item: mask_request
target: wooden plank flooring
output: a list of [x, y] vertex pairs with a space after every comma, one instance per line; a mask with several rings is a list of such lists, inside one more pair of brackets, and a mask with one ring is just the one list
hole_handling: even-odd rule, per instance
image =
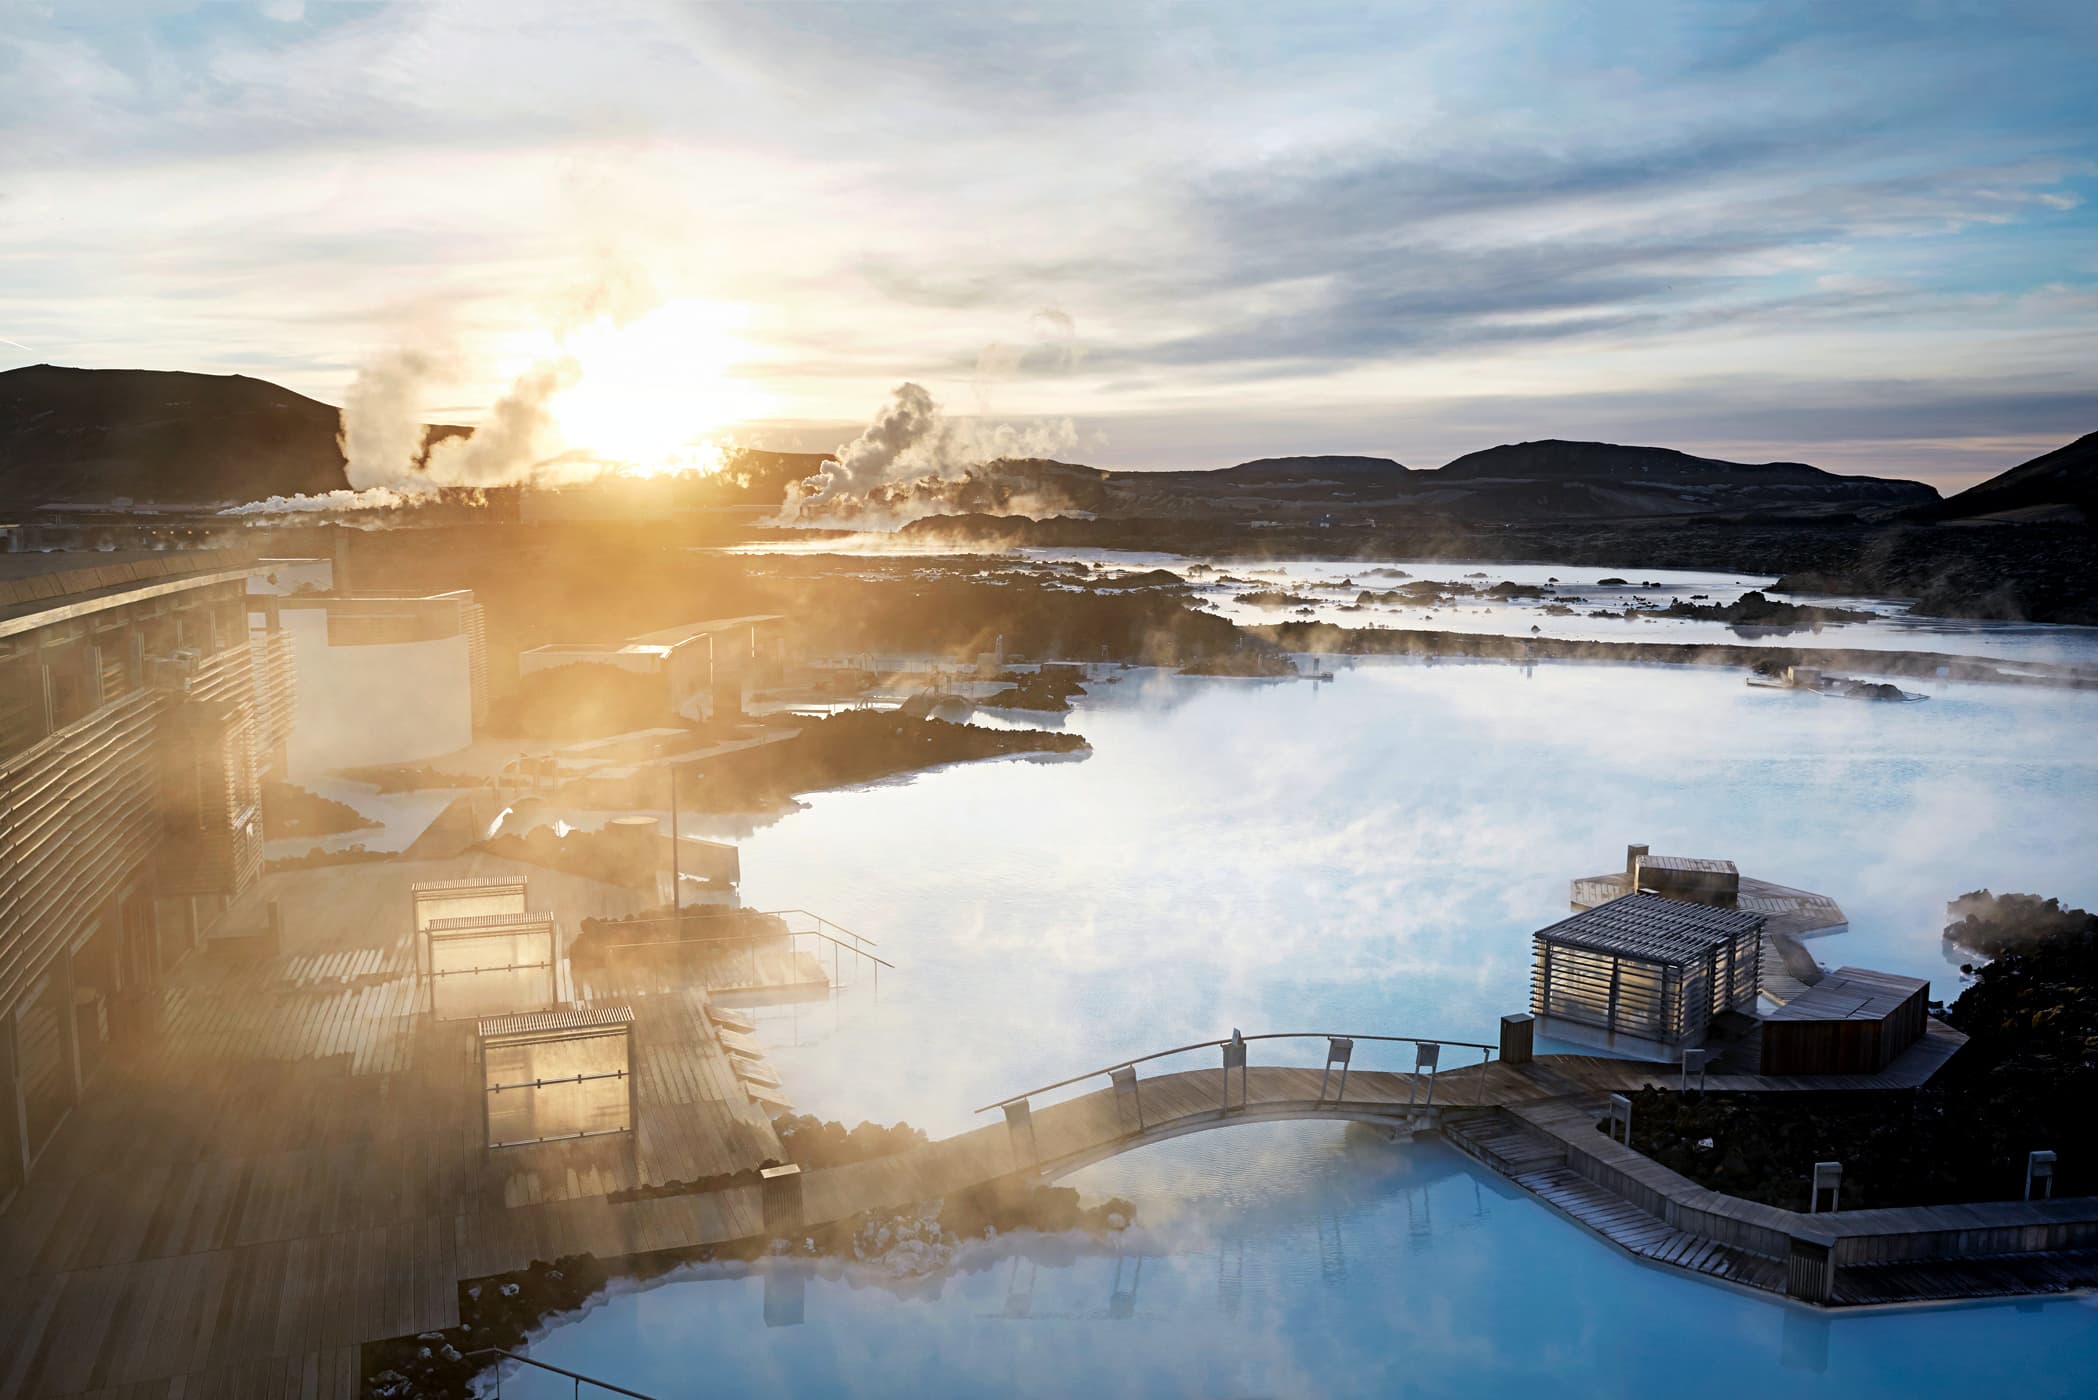
[[0, 1395], [353, 1397], [362, 1342], [455, 1324], [460, 1281], [583, 1249], [610, 1256], [757, 1233], [756, 1192], [610, 1205], [609, 1191], [731, 1172], [782, 1155], [768, 1117], [750, 1101], [708, 1022], [704, 989], [659, 985], [627, 998], [636, 1014], [638, 1132], [627, 1137], [483, 1153], [470, 1024], [431, 1022], [418, 1000], [406, 930], [410, 881], [518, 871], [530, 878], [533, 907], [555, 911], [570, 932], [582, 916], [633, 913], [635, 895], [621, 888], [474, 854], [457, 861], [330, 867], [266, 877], [236, 918], [279, 900], [286, 934], [279, 957], [207, 947], [174, 968], [157, 992], [149, 1030], [111, 1054], [0, 1219]]
[[[250, 899], [280, 901], [286, 945], [278, 955], [203, 951], [176, 968], [158, 991], [153, 1025], [106, 1064], [0, 1222], [0, 1395], [332, 1395], [352, 1393], [360, 1343], [454, 1324], [460, 1282], [578, 1251], [607, 1258], [754, 1237], [765, 1230], [756, 1188], [612, 1202], [613, 1192], [729, 1173], [783, 1155], [768, 1118], [752, 1101], [730, 1055], [762, 1053], [708, 1018], [708, 984], [734, 985], [734, 976], [682, 978], [663, 966], [561, 973], [585, 1000], [621, 1000], [635, 1009], [637, 1127], [633, 1135], [484, 1153], [470, 1025], [432, 1022], [417, 994], [407, 930], [410, 881], [519, 872], [530, 877], [533, 907], [555, 911], [570, 931], [582, 916], [632, 913], [631, 891], [474, 854], [455, 861], [333, 867], [269, 876]], [[804, 1213], [811, 1224], [938, 1197], [1021, 1170], [1055, 1173], [1161, 1137], [1254, 1118], [1337, 1117], [1410, 1125], [1428, 1104], [1456, 1117], [1491, 1110], [1590, 1112], [1601, 1095], [1672, 1079], [1665, 1067], [1570, 1055], [1515, 1067], [1496, 1062], [1453, 1067], [1434, 1078], [1364, 1069], [1348, 1075], [1344, 1102], [1318, 1069], [1255, 1064], [1226, 1091], [1219, 1066], [1148, 1075], [1127, 1099], [1105, 1086], [1034, 1107], [1032, 1138], [1016, 1144], [1002, 1119], [911, 1152], [807, 1174]], [[1581, 1177], [1523, 1133], [1471, 1117], [1472, 1147], [1535, 1193], [1630, 1250], [1674, 1266], [1749, 1282], [1768, 1262], [1685, 1235]], [[1885, 1074], [1835, 1082], [1713, 1076], [1709, 1087], [1774, 1090], [1919, 1084], [1959, 1043], [1937, 1029]], [[799, 954], [779, 961], [778, 976], [823, 975]], [[1890, 1272], [1857, 1285], [1889, 1290], [1918, 1281]]]

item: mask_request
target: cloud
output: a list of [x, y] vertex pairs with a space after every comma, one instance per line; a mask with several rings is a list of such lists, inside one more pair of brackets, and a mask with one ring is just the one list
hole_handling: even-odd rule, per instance
[[[564, 314], [557, 301], [613, 249], [656, 293], [746, 305], [783, 421], [848, 423], [900, 380], [959, 404], [998, 382], [1002, 413], [1031, 420], [1177, 425], [1182, 439], [1116, 432], [1112, 465], [1199, 465], [1221, 439], [1230, 459], [1313, 448], [1262, 426], [1288, 418], [1417, 461], [1422, 444], [1362, 441], [1426, 398], [1474, 399], [1592, 419], [1629, 394], [1657, 404], [1703, 380], [1809, 374], [1869, 404], [1872, 380], [1933, 382], [1962, 402], [2002, 399], [1974, 383], [2015, 372], [2069, 394], [2098, 386], [2088, 351], [2095, 144], [2078, 59], [2095, 35], [2079, 6], [1973, 16], [1771, 7], [1722, 28], [1655, 10], [1430, 9], [1061, 7], [1027, 14], [942, 5], [836, 7], [819, 28], [775, 7], [622, 5], [615, 25], [583, 12], [434, 2], [383, 8], [168, 6], [122, 23], [94, 7], [7, 11], [0, 29], [0, 332], [67, 361], [253, 372], [334, 402], [399, 322], [440, 313], [479, 372], [459, 389], [483, 418], [517, 376], [522, 343]], [[1887, 430], [1868, 414], [1830, 427], [1832, 446]], [[1968, 442], [2000, 431], [1987, 412], [1947, 426]]]

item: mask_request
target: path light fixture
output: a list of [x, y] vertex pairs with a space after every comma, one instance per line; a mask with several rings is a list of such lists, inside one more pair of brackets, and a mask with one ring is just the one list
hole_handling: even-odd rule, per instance
[[2036, 1193], [2041, 1199], [2051, 1199], [2057, 1156], [2053, 1150], [2035, 1150], [2028, 1153], [2025, 1183], [2025, 1199], [2029, 1201], [2035, 1198]]
[[1622, 1128], [1622, 1143], [1629, 1148], [1630, 1144], [1632, 1107], [1629, 1098], [1620, 1094], [1611, 1094], [1608, 1103], [1609, 1134], [1613, 1140], [1618, 1140], [1620, 1124]]
[[1829, 1204], [1827, 1209], [1832, 1212], [1840, 1210], [1840, 1184], [1842, 1176], [1842, 1166], [1840, 1162], [1829, 1161], [1814, 1163], [1812, 1175], [1812, 1187], [1809, 1214], [1821, 1212], [1821, 1200], [1824, 1189], [1828, 1192]]

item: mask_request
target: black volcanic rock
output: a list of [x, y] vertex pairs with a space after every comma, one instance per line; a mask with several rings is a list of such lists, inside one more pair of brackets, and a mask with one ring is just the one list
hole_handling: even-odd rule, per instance
[[2016, 512], [2027, 518], [2045, 518], [2060, 523], [2098, 523], [2098, 432], [2094, 432], [1980, 483], [1923, 512], [1928, 519], [1970, 519]]

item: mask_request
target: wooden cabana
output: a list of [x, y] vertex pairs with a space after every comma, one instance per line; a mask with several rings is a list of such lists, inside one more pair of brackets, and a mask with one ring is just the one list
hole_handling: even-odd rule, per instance
[[1753, 1012], [1758, 992], [1761, 915], [1634, 892], [1582, 912], [1534, 933], [1531, 1010], [1541, 1035], [1642, 1057], [1669, 1060], [1704, 1041], [1713, 1018], [1729, 1010]]
[[482, 1020], [476, 1029], [484, 1109], [484, 1144], [490, 1149], [631, 1132], [636, 1122], [633, 1046], [634, 1014], [626, 1005], [531, 1012]]
[[549, 1009], [558, 1004], [556, 928], [552, 916], [543, 914], [491, 914], [475, 917], [434, 919], [423, 929], [425, 972], [430, 994], [430, 1011], [437, 1020], [454, 1020]]

